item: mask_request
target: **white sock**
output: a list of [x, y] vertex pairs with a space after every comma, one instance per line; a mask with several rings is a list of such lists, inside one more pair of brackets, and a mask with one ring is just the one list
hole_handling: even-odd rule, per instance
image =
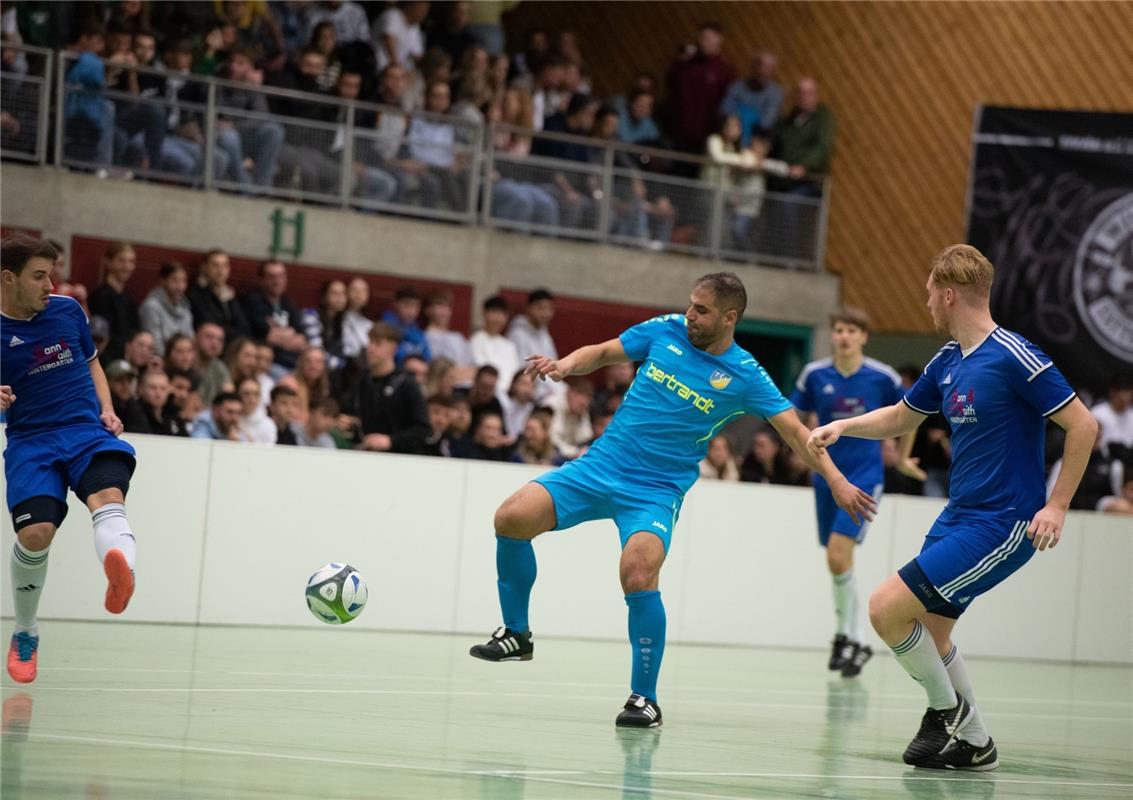
[[967, 672], [965, 662], [954, 644], [949, 654], [942, 659], [945, 666], [951, 683], [957, 693], [965, 698], [972, 708], [973, 714], [968, 724], [964, 729], [963, 739], [978, 747], [984, 747], [990, 738], [975, 702], [973, 689]]
[[852, 569], [840, 575], [832, 575], [834, 603], [838, 625], [837, 633], [844, 635], [852, 641], [861, 643], [862, 635], [859, 620], [859, 608], [857, 584]]
[[134, 568], [136, 553], [136, 542], [125, 513], [124, 505], [120, 503], [109, 503], [95, 510], [92, 515], [95, 548], [100, 562], [104, 561], [107, 554], [112, 548], [121, 550], [130, 568]]
[[957, 696], [950, 680], [948, 671], [938, 653], [932, 637], [920, 621], [916, 621], [912, 633], [901, 643], [891, 648], [898, 661], [908, 674], [921, 684], [928, 696], [929, 706], [935, 709], [950, 709], [957, 705]]
[[46, 575], [49, 547], [39, 551], [28, 550], [17, 540], [13, 548], [10, 569], [15, 617], [15, 628], [17, 632], [24, 631], [34, 636], [38, 635], [36, 614]]

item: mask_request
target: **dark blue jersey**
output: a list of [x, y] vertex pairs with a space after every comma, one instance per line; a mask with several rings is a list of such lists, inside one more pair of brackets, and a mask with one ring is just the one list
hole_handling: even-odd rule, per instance
[[97, 354], [85, 314], [78, 302], [67, 296], [51, 295], [45, 309], [26, 321], [0, 315], [0, 383], [11, 386], [16, 399], [7, 412], [7, 436], [13, 438], [70, 425], [87, 424], [102, 427], [99, 404], [88, 364]]

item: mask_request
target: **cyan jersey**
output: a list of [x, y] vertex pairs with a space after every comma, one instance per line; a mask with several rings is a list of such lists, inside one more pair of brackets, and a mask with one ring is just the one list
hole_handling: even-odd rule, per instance
[[952, 459], [949, 507], [991, 512], [1000, 515], [1014, 515], [1015, 519], [1028, 518], [1045, 504], [1044, 457], [1045, 419], [1066, 406], [1077, 396], [1046, 354], [1018, 334], [997, 327], [980, 345], [965, 355], [957, 342], [949, 342], [936, 354], [903, 401], [912, 409], [926, 415], [941, 411], [950, 424], [952, 435]]
[[[857, 371], [847, 377], [839, 372], [830, 357], [806, 364], [798, 378], [790, 401], [803, 412], [816, 412], [820, 426], [836, 420], [849, 418], [898, 403], [903, 393], [900, 376], [889, 366], [872, 358], [865, 358]], [[881, 458], [881, 441], [844, 436], [829, 449], [829, 454], [842, 473], [859, 485], [872, 486], [882, 482], [884, 470]], [[826, 484], [821, 475], [814, 473], [813, 480], [816, 485]]]
[[631, 473], [643, 483], [675, 488], [683, 494], [695, 481], [710, 441], [726, 423], [746, 413], [769, 418], [792, 408], [753, 356], [735, 343], [724, 353], [716, 357], [690, 344], [683, 314], [670, 314], [630, 327], [619, 338], [628, 357], [642, 365], [605, 433], [596, 441], [587, 456], [607, 460], [618, 473]]
[[88, 362], [97, 355], [86, 316], [78, 302], [69, 296], [51, 295], [45, 308], [27, 321], [0, 315], [0, 383], [11, 386], [16, 399], [7, 412], [7, 434], [10, 438], [69, 425], [89, 424], [101, 427], [99, 406]]

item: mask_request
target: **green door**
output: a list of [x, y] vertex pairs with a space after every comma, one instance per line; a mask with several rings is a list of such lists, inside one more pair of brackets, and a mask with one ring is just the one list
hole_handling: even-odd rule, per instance
[[800, 371], [810, 359], [813, 328], [807, 326], [778, 322], [744, 319], [739, 322], [736, 331], [736, 341], [755, 356], [783, 393], [788, 395]]

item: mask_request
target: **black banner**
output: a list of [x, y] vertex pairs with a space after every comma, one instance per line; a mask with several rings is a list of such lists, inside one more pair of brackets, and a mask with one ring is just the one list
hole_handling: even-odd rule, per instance
[[979, 108], [974, 135], [967, 241], [982, 251], [997, 268], [990, 309], [998, 323], [1020, 333], [1043, 348], [1074, 385], [1103, 393], [1110, 377], [1119, 371], [1133, 372], [1133, 114], [1033, 110], [996, 107]]

